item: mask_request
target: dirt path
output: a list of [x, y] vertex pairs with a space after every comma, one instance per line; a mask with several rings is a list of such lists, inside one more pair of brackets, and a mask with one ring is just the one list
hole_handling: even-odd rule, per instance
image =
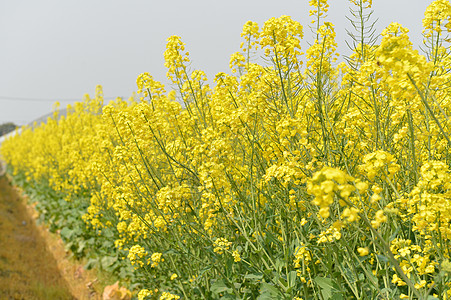
[[31, 207], [27, 206], [16, 190], [10, 184], [5, 176], [0, 176], [0, 299], [91, 299], [100, 299], [99, 293], [95, 291], [95, 275], [91, 272], [86, 272], [81, 266], [69, 260], [61, 241], [58, 237], [48, 232], [44, 226], [36, 226], [33, 216], [34, 211]]

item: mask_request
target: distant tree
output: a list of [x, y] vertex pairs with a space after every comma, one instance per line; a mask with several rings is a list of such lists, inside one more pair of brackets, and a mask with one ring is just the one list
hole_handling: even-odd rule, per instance
[[2, 136], [10, 132], [14, 131], [17, 127], [18, 126], [11, 122], [7, 122], [7, 123], [0, 124], [0, 136]]

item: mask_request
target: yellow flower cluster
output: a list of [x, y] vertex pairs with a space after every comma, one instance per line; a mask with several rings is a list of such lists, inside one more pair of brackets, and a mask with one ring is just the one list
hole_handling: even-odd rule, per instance
[[254, 47], [257, 49], [257, 45], [256, 41], [258, 40], [260, 35], [258, 23], [252, 21], [248, 21], [243, 25], [243, 29], [241, 35], [241, 37], [245, 37], [244, 38], [247, 43], [246, 46], [244, 42], [241, 43], [240, 48], [242, 48], [242, 51], [246, 52], [247, 51]]
[[386, 177], [391, 178], [398, 171], [400, 167], [398, 164], [394, 163], [395, 159], [393, 155], [381, 150], [376, 151], [368, 154], [363, 157], [363, 164], [359, 165], [359, 169], [369, 180], [373, 180], [376, 176], [380, 176], [382, 178]]
[[451, 30], [451, 5], [449, 1], [445, 0], [438, 0], [432, 2], [427, 8], [425, 12], [425, 16], [423, 20], [423, 29], [424, 27], [423, 33], [427, 37], [431, 37], [433, 31], [440, 33], [443, 25], [449, 33]]
[[367, 5], [363, 7], [366, 8], [371, 8], [372, 4], [372, 0], [350, 0], [350, 2], [357, 6], [360, 6], [360, 3], [358, 2], [362, 2], [362, 4], [366, 4]]
[[317, 32], [317, 37], [313, 45], [306, 51], [307, 65], [307, 69], [309, 74], [327, 74], [333, 77], [337, 75], [337, 70], [333, 67], [332, 63], [336, 62], [337, 58], [336, 48], [337, 44], [335, 40], [336, 35], [333, 23], [326, 22], [320, 26]]
[[272, 18], [265, 22], [261, 33], [260, 34], [260, 45], [265, 51], [265, 55], [268, 56], [273, 53], [276, 60], [281, 59], [289, 58], [293, 59], [297, 56], [301, 54], [299, 51], [301, 49], [300, 45], [300, 41], [303, 37], [302, 27], [300, 23], [291, 19], [289, 16], [284, 15], [278, 18]]
[[139, 94], [144, 93], [142, 94], [146, 97], [152, 97], [153, 94], [160, 96], [165, 92], [164, 86], [160, 83], [154, 80], [152, 76], [149, 73], [145, 72], [147, 73], [140, 74], [137, 79], [136, 81], [138, 88], [137, 94], [138, 93]]
[[344, 200], [348, 199], [350, 195], [355, 189], [354, 185], [347, 183], [353, 179], [353, 177], [336, 168], [325, 167], [320, 171], [316, 172], [307, 184], [307, 191], [315, 197], [312, 203], [320, 207], [319, 213], [321, 217], [328, 218], [330, 214], [329, 209], [330, 205], [334, 202], [334, 197], [337, 192]]
[[151, 267], [157, 267], [159, 263], [164, 261], [164, 259], [162, 257], [162, 253], [161, 253], [155, 252], [157, 253], [153, 253], [151, 256], [152, 263]]
[[388, 218], [386, 217], [388, 216], [384, 215], [384, 211], [383, 210], [379, 210], [375, 213], [374, 220], [371, 221], [371, 225], [375, 228], [378, 228], [382, 223], [386, 222]]
[[359, 247], [357, 250], [360, 256], [365, 256], [369, 254], [369, 249], [366, 247]]
[[297, 275], [301, 277], [302, 277], [307, 273], [311, 271], [309, 264], [312, 260], [311, 252], [308, 249], [305, 245], [301, 243], [301, 246], [300, 246], [295, 249], [294, 256], [293, 264], [295, 269], [299, 269], [297, 271]]
[[[232, 242], [229, 242], [227, 239], [223, 238], [217, 238], [213, 244], [214, 248], [215, 249], [213, 249], [215, 253], [222, 254], [229, 249], [232, 244]], [[236, 256], [235, 254], [234, 256]]]
[[177, 78], [184, 80], [188, 79], [185, 68], [186, 68], [185, 64], [189, 61], [189, 52], [185, 52], [185, 45], [178, 36], [172, 36], [167, 39], [167, 43], [166, 50], [164, 53], [165, 65], [168, 69], [167, 75], [174, 83], [178, 83]]
[[180, 296], [172, 294], [168, 292], [163, 292], [159, 299], [160, 300], [175, 300], [180, 299]]
[[[414, 275], [420, 277], [426, 274], [430, 274], [434, 273], [436, 267], [436, 263], [430, 259], [434, 252], [432, 244], [428, 244], [424, 249], [417, 245], [412, 245], [412, 240], [396, 239], [391, 242], [390, 249], [400, 263], [400, 265], [404, 273], [409, 278]], [[393, 277], [392, 282], [397, 284], [399, 286], [403, 286], [407, 284], [404, 281], [400, 279], [398, 275], [394, 274]], [[420, 289], [425, 287], [427, 282], [423, 279], [419, 279], [414, 288]]]
[[133, 264], [138, 264], [142, 267], [144, 266], [144, 262], [140, 260], [147, 255], [147, 254], [145, 250], [142, 246], [138, 245], [133, 245], [129, 250], [128, 258], [131, 262]]
[[140, 290], [140, 291], [137, 296], [138, 298], [138, 300], [143, 300], [148, 296], [149, 296], [153, 294], [153, 292], [147, 289], [144, 289]]
[[310, 16], [314, 15], [323, 16], [323, 14], [327, 13], [328, 9], [329, 9], [329, 5], [327, 1], [328, 0], [310, 0], [309, 3], [309, 4], [313, 9], [312, 8], [309, 12]]
[[232, 255], [235, 263], [236, 262], [240, 262], [241, 260], [241, 258], [239, 252], [236, 250], [235, 249], [232, 253]]
[[451, 240], [451, 228], [449, 225], [451, 221], [451, 174], [449, 170], [449, 166], [443, 162], [439, 161], [432, 161], [424, 164], [421, 168], [421, 177], [417, 184], [408, 195], [408, 197], [398, 199], [399, 207], [416, 224], [411, 228], [426, 237], [436, 232], [439, 232], [442, 240]]

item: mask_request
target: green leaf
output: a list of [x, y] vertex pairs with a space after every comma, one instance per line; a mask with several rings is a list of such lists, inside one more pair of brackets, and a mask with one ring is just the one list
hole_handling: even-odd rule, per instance
[[333, 293], [331, 300], [344, 300], [344, 299], [341, 293], [335, 293], [334, 295]]
[[233, 300], [237, 299], [237, 297], [231, 294], [225, 294], [225, 295], [218, 299], [223, 300], [225, 300], [230, 299], [228, 300]]
[[315, 277], [314, 280], [320, 288], [324, 300], [338, 300], [343, 299], [342, 295], [337, 284], [329, 278], [323, 277]]
[[111, 266], [111, 265], [117, 261], [117, 258], [112, 256], [106, 256], [101, 259], [101, 263], [102, 267], [106, 269], [107, 268]]
[[233, 290], [227, 286], [222, 279], [220, 280], [218, 280], [212, 284], [210, 289], [212, 293], [219, 294], [224, 292], [228, 292]]
[[280, 259], [282, 258], [277, 258], [275, 262], [275, 266], [276, 270], [277, 273], [281, 273], [281, 270], [284, 268], [285, 264], [284, 260]]
[[260, 294], [257, 300], [264, 300], [277, 299], [281, 299], [283, 298], [282, 295], [276, 287], [272, 284], [266, 283], [265, 282], [261, 284]]
[[294, 287], [296, 283], [297, 272], [295, 271], [291, 271], [288, 275], [288, 282], [289, 288]]
[[257, 273], [255, 274], [248, 274], [244, 276], [245, 279], [252, 280], [261, 280], [263, 278], [263, 274]]
[[77, 251], [78, 253], [82, 253], [84, 250], [86, 246], [86, 242], [85, 240], [81, 240], [78, 244], [78, 248]]
[[67, 240], [71, 239], [72, 235], [73, 235], [74, 231], [66, 227], [61, 230], [60, 234], [62, 238]]
[[386, 257], [382, 255], [376, 255], [379, 261], [381, 262], [388, 263], [389, 261], [390, 260]]

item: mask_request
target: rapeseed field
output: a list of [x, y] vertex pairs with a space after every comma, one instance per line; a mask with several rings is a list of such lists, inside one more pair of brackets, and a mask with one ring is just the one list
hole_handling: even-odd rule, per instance
[[[451, 175], [450, 171], [451, 59], [450, 53], [451, 3], [447, 0], [432, 0], [423, 18], [424, 53], [415, 50], [408, 36], [408, 29], [397, 23], [390, 24], [377, 38], [371, 18], [371, 0], [351, 0], [349, 4], [355, 32], [350, 42], [353, 52], [347, 59], [339, 59], [333, 24], [327, 21], [328, 4], [326, 0], [310, 0], [313, 36], [307, 49], [300, 49], [305, 29], [288, 15], [269, 19], [262, 25], [249, 21], [243, 27], [241, 49], [230, 58], [230, 73], [218, 73], [210, 83], [203, 71], [193, 69], [187, 47], [179, 36], [169, 36], [164, 54], [168, 77], [176, 88], [170, 91], [147, 72], [138, 76], [136, 95], [127, 100], [119, 98], [104, 106], [101, 86], [97, 87], [95, 97], [88, 97], [71, 107], [67, 116], [54, 118], [37, 128], [27, 128], [2, 144], [1, 151], [11, 174], [31, 191], [46, 190], [42, 210], [52, 220], [52, 210], [62, 206], [78, 210], [74, 221], [89, 239], [73, 249], [83, 255], [80, 245], [95, 244], [94, 251], [107, 258], [101, 265], [110, 269], [142, 299], [451, 299]], [[61, 233], [73, 244], [77, 231], [68, 229]]]

